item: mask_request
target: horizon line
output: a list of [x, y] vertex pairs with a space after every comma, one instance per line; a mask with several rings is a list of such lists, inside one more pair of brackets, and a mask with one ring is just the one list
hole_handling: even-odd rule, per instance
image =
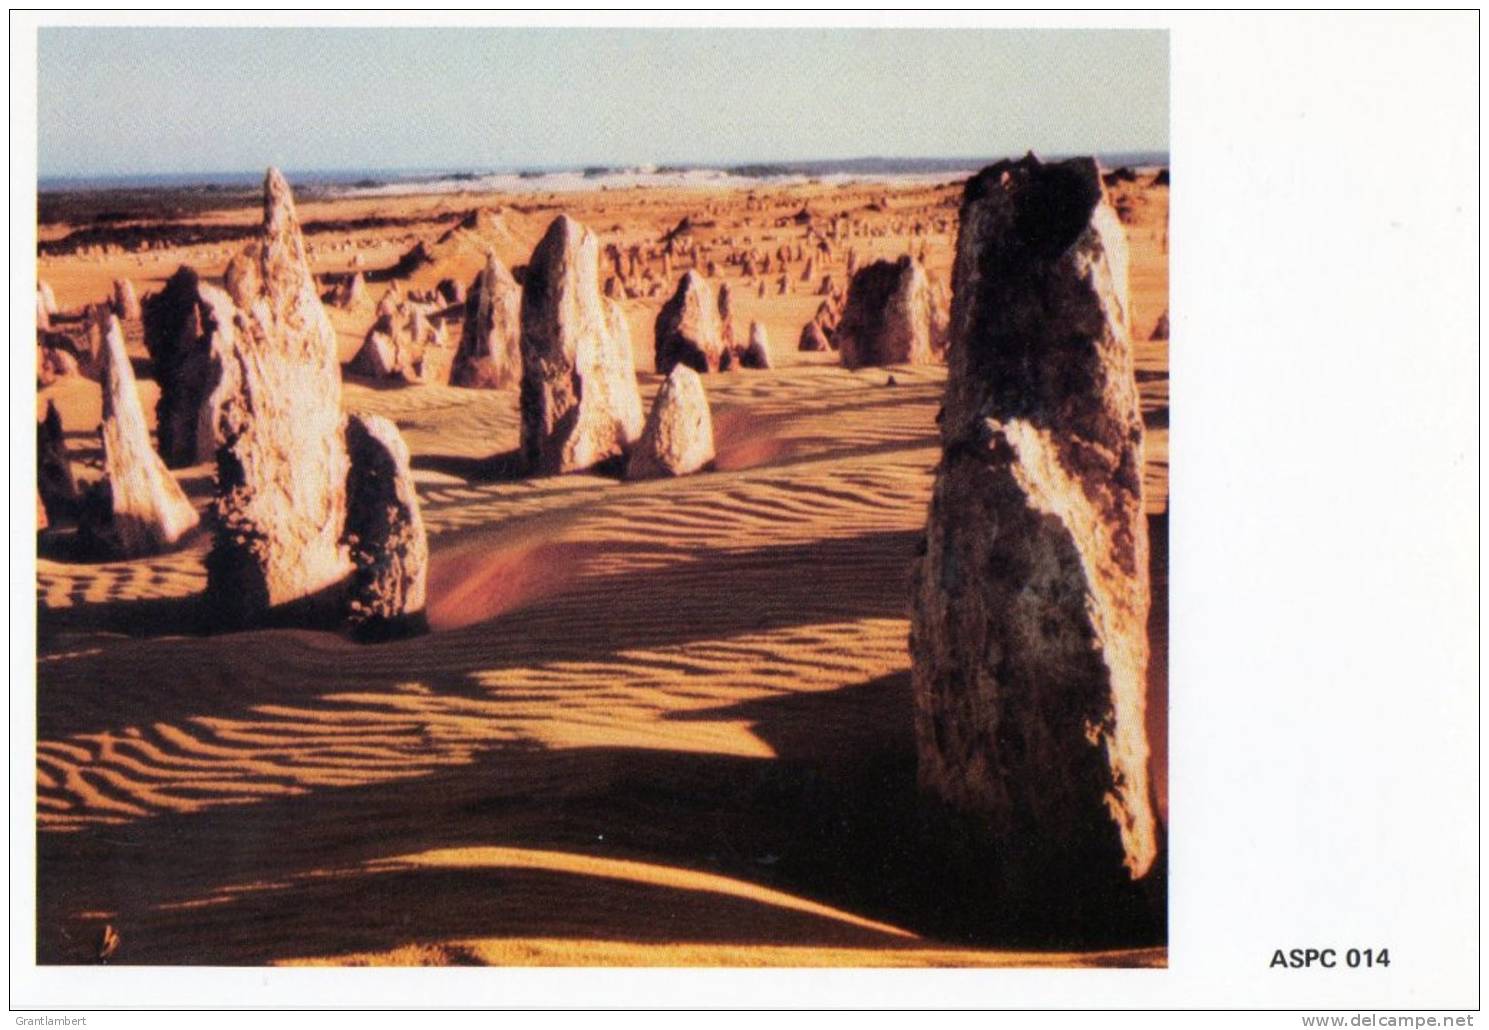
[[288, 178], [297, 175], [324, 176], [336, 174], [384, 175], [409, 177], [427, 174], [492, 176], [496, 175], [549, 174], [588, 170], [619, 171], [645, 170], [657, 172], [711, 170], [725, 171], [753, 167], [847, 164], [877, 161], [914, 161], [950, 163], [965, 161], [969, 168], [1030, 152], [1046, 160], [1065, 160], [1078, 157], [1133, 156], [1171, 157], [1168, 148], [1132, 147], [1070, 151], [1049, 151], [1042, 153], [1036, 148], [1015, 148], [1002, 153], [889, 155], [868, 154], [845, 157], [766, 158], [700, 161], [677, 161], [607, 162], [591, 161], [542, 164], [398, 166], [299, 167], [269, 163], [239, 169], [224, 168], [205, 170], [157, 170], [37, 172], [37, 181], [102, 180], [162, 176], [244, 176], [261, 174], [271, 167], [279, 167]]

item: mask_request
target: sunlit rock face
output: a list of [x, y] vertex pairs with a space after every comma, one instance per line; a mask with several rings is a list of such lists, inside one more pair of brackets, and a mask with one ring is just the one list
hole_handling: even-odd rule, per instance
[[592, 232], [565, 214], [555, 219], [534, 251], [525, 273], [521, 305], [521, 346], [523, 369], [520, 395], [522, 455], [530, 472], [544, 474], [582, 470], [623, 454], [642, 432], [643, 413], [628, 329], [619, 305], [601, 296], [598, 281], [598, 240]]
[[696, 371], [686, 365], [677, 365], [659, 390], [641, 436], [630, 457], [627, 478], [638, 479], [683, 475], [701, 470], [716, 457], [710, 409], [702, 379]]
[[102, 420], [100, 431], [103, 455], [103, 475], [84, 499], [79, 531], [95, 550], [115, 557], [130, 558], [156, 553], [172, 546], [199, 523], [199, 515], [153, 447], [119, 320], [111, 315], [105, 329], [99, 358], [102, 389]]
[[316, 291], [289, 187], [276, 169], [266, 175], [262, 234], [230, 262], [224, 278], [235, 309], [233, 355], [237, 388], [220, 408], [217, 486], [214, 504], [214, 544], [207, 561], [209, 601], [217, 614], [227, 622], [253, 622], [282, 607], [320, 597], [331, 607], [352, 567], [341, 535], [346, 519], [347, 457], [335, 334]]
[[476, 388], [501, 389], [517, 385], [522, 378], [521, 329], [521, 288], [508, 270], [494, 254], [489, 254], [486, 265], [465, 295], [466, 310], [461, 339], [452, 367], [450, 381], [452, 385]]
[[681, 363], [700, 373], [716, 372], [720, 369], [726, 350], [726, 345], [718, 303], [706, 280], [694, 270], [683, 275], [673, 295], [659, 312], [655, 322], [655, 368], [658, 374], [665, 375]]

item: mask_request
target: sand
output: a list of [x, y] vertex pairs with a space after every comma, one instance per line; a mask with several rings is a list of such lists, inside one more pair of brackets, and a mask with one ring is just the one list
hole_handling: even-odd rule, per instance
[[[392, 418], [406, 437], [431, 543], [429, 636], [368, 646], [328, 633], [282, 630], [211, 636], [197, 631], [207, 540], [200, 532], [176, 553], [128, 562], [80, 562], [60, 542], [43, 542], [38, 574], [38, 960], [91, 963], [106, 924], [120, 935], [115, 964], [1162, 965], [1167, 950], [1041, 951], [947, 938], [932, 871], [916, 864], [906, 581], [930, 490], [943, 367], [843, 370], [833, 354], [798, 354], [795, 340], [820, 301], [812, 286], [762, 298], [729, 267], [737, 333], [765, 324], [778, 368], [705, 377], [718, 439], [715, 470], [683, 479], [631, 483], [592, 474], [525, 480], [510, 473], [518, 438], [516, 392], [347, 382], [345, 407]], [[909, 240], [889, 227], [958, 195], [959, 187], [873, 185], [769, 190], [766, 211], [747, 211], [742, 193], [642, 189], [548, 197], [398, 197], [301, 205], [304, 220], [431, 216], [428, 224], [310, 236], [316, 272], [347, 271], [354, 243], [368, 270], [390, 265], [418, 238], [432, 244], [466, 209], [499, 205], [511, 237], [499, 257], [518, 267], [555, 213], [565, 209], [612, 243], [654, 242], [684, 215], [715, 224], [698, 232], [771, 251], [801, 230], [772, 224], [805, 203], [818, 213], [852, 209], [886, 234], [852, 241], [861, 259], [902, 254]], [[1161, 812], [1166, 820], [1167, 342], [1146, 339], [1167, 305], [1167, 192], [1141, 178], [1115, 189], [1127, 207], [1138, 376], [1148, 430], [1146, 490], [1155, 546], [1149, 729]], [[64, 310], [103, 298], [117, 276], [150, 293], [182, 262], [216, 276], [236, 244], [38, 262]], [[41, 391], [57, 403], [80, 476], [97, 476], [98, 385], [77, 378]], [[624, 301], [646, 404], [662, 382], [652, 371], [652, 322], [681, 270], [653, 297]], [[457, 249], [417, 275], [413, 288], [475, 276], [481, 252]], [[931, 274], [949, 283], [956, 207], [939, 206], [951, 229], [929, 236]], [[348, 359], [374, 317], [370, 306], [331, 314]], [[199, 506], [211, 496], [211, 468], [178, 473]], [[140, 395], [152, 419], [156, 390], [143, 360]], [[202, 219], [247, 225], [257, 214], [245, 209]], [[844, 246], [829, 270], [843, 281]], [[889, 212], [864, 210], [887, 193]]]

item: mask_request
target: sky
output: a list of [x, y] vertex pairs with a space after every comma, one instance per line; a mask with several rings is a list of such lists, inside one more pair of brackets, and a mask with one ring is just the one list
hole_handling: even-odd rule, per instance
[[38, 38], [38, 170], [43, 177], [246, 171], [273, 164], [294, 171], [499, 170], [564, 166], [758, 162], [859, 157], [987, 157], [1033, 150], [1046, 155], [1168, 149], [1168, 33], [1126, 30], [849, 29], [301, 28], [43, 28]]

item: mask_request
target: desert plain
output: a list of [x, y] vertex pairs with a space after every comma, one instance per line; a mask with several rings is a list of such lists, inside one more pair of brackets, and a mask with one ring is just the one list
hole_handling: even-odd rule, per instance
[[[164, 553], [122, 561], [86, 552], [63, 522], [37, 536], [37, 959], [43, 963], [522, 965], [1165, 965], [1164, 946], [1075, 948], [1001, 940], [995, 926], [970, 935], [917, 845], [916, 756], [908, 638], [911, 561], [927, 524], [946, 364], [845, 366], [838, 350], [800, 351], [803, 329], [849, 281], [848, 265], [913, 255], [944, 293], [950, 288], [964, 182], [905, 179], [720, 188], [629, 188], [542, 194], [445, 193], [300, 199], [306, 254], [337, 336], [346, 411], [388, 418], [403, 435], [428, 541], [427, 633], [369, 643], [332, 630], [286, 627], [224, 632], [204, 625], [213, 462], [171, 470], [205, 523]], [[605, 471], [523, 475], [518, 389], [449, 385], [462, 320], [456, 302], [430, 318], [442, 342], [425, 349], [418, 377], [367, 376], [354, 370], [386, 291], [424, 297], [477, 278], [490, 254], [520, 271], [557, 215], [566, 214], [640, 266], [611, 289], [626, 319], [643, 404], [648, 411], [665, 378], [655, 372], [654, 324], [687, 268], [730, 290], [734, 333], [763, 328], [772, 366], [704, 374], [715, 459], [693, 474], [632, 481]], [[1105, 184], [1127, 240], [1130, 335], [1144, 430], [1142, 492], [1150, 538], [1146, 729], [1157, 817], [1167, 822], [1168, 178], [1147, 167]], [[55, 295], [52, 331], [85, 337], [86, 312], [127, 279], [141, 298], [159, 292], [182, 264], [215, 281], [261, 219], [257, 204], [194, 212], [135, 212], [125, 221], [43, 223], [37, 275]], [[38, 413], [53, 404], [79, 481], [100, 476], [102, 391], [84, 369], [39, 386]], [[139, 317], [120, 324], [151, 431], [159, 392]], [[774, 257], [770, 272], [749, 271], [727, 258], [748, 249]], [[659, 253], [667, 238], [685, 238], [696, 259]], [[359, 272], [367, 288], [349, 299], [336, 291]]]

